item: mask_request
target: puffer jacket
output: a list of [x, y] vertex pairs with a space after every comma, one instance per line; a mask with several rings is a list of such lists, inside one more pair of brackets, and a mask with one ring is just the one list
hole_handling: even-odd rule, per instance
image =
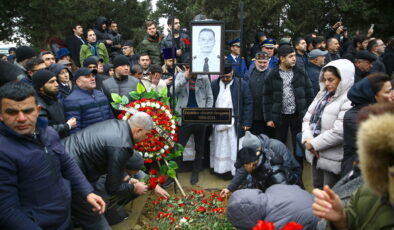
[[66, 120], [75, 117], [77, 121], [77, 127], [71, 130], [70, 129], [70, 134], [85, 128], [88, 126], [101, 121], [113, 118], [113, 115], [111, 111], [110, 105], [105, 95], [101, 91], [95, 90], [89, 91], [76, 87], [69, 96], [64, 99], [63, 103]]
[[304, 230], [314, 230], [319, 219], [318, 217], [314, 216], [312, 210], [313, 196], [296, 185], [273, 185], [263, 193], [261, 190], [255, 189], [244, 189], [234, 192], [229, 199], [227, 214], [231, 223], [238, 229], [252, 229], [256, 224], [258, 220], [265, 220], [271, 222], [275, 225], [275, 229], [281, 229], [289, 222], [293, 221], [302, 225]]
[[145, 36], [144, 40], [140, 43], [139, 48], [140, 54], [141, 54], [145, 53], [149, 55], [151, 62], [151, 64], [157, 64], [161, 66], [163, 64], [161, 58], [161, 50], [160, 43], [161, 37], [159, 33], [157, 31], [157, 33], [154, 38], [153, 38], [147, 34]]
[[82, 197], [86, 197], [89, 193], [93, 192], [93, 187], [89, 184], [76, 164], [65, 151], [56, 132], [53, 128], [47, 126], [47, 122], [42, 118], [38, 118], [37, 127], [39, 134], [34, 137], [23, 136], [16, 133], [0, 122], [0, 166], [0, 229], [5, 229], [22, 230], [26, 229], [33, 230], [61, 230], [70, 229], [71, 223], [70, 209], [71, 197], [71, 192], [70, 185], [75, 192]]
[[[283, 90], [283, 81], [279, 73], [279, 68], [277, 65], [269, 74], [267, 79], [264, 84], [263, 91], [263, 105], [264, 121], [273, 121], [280, 124], [281, 122]], [[294, 93], [296, 107], [296, 111], [299, 115], [299, 117], [303, 117], [305, 114], [309, 105], [312, 101], [314, 96], [311, 82], [307, 75], [300, 69], [296, 66], [294, 66], [293, 71], [294, 74], [292, 82]]]
[[[321, 100], [327, 93], [327, 91], [323, 81], [323, 71], [320, 75], [320, 91], [310, 106], [303, 120], [302, 129], [302, 143], [306, 139], [312, 139], [311, 143], [314, 149], [320, 153], [320, 157], [317, 161], [317, 168], [323, 170], [337, 174], [339, 174], [341, 169], [341, 162], [343, 158], [343, 120], [345, 112], [351, 108], [351, 103], [347, 97], [347, 93], [348, 91], [354, 83], [354, 67], [350, 61], [345, 59], [340, 59], [329, 63], [324, 67], [331, 66], [335, 67], [340, 75], [341, 80], [334, 94], [324, 109], [321, 119], [321, 133], [317, 136], [313, 138], [313, 132], [310, 126], [310, 119], [316, 107]], [[307, 150], [305, 155], [308, 162], [312, 164], [314, 156], [312, 153]]]
[[101, 175], [107, 174], [105, 185], [105, 189], [109, 195], [117, 194], [126, 195], [131, 194], [134, 188], [132, 184], [123, 183], [124, 172], [126, 163], [133, 155], [133, 140], [130, 128], [127, 121], [111, 119], [93, 125], [62, 140], [66, 150], [75, 160], [82, 171], [87, 178], [89, 182], [94, 182], [98, 180]]
[[[274, 158], [282, 161], [280, 164], [274, 163], [272, 158], [270, 164], [275, 165], [283, 166], [283, 169], [287, 172], [285, 172], [288, 177], [290, 183], [295, 184], [302, 185], [301, 179], [302, 175], [302, 170], [300, 166], [293, 156], [284, 144], [276, 139], [272, 139], [267, 136], [261, 133], [258, 137], [262, 148], [266, 152], [272, 156], [277, 156]], [[235, 191], [246, 179], [248, 175], [247, 171], [241, 166], [237, 171], [234, 177], [231, 181], [227, 188], [231, 191]], [[252, 175], [256, 176], [255, 181], [261, 179], [265, 180], [264, 176], [267, 172], [264, 166], [264, 162], [260, 162], [256, 169], [253, 170]]]

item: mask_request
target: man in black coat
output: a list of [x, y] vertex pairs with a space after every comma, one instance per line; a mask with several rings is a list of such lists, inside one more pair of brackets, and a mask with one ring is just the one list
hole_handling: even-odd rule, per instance
[[83, 44], [86, 44], [86, 42], [83, 38], [83, 28], [80, 24], [76, 24], [72, 29], [73, 31], [73, 35], [69, 36], [66, 40], [66, 42], [67, 46], [70, 51], [72, 60], [75, 62], [73, 63], [79, 67], [80, 67], [80, 49]]
[[53, 72], [46, 70], [39, 70], [33, 74], [32, 80], [34, 88], [37, 92], [38, 96], [38, 103], [41, 107], [39, 116], [47, 119], [50, 127], [51, 125], [58, 133], [60, 137], [68, 136], [68, 131], [73, 128], [77, 126], [76, 119], [72, 118], [66, 121], [64, 112], [63, 105], [58, 99], [57, 96], [59, 88], [57, 81], [56, 76]]
[[290, 126], [293, 146], [295, 146], [297, 133], [301, 132], [302, 120], [308, 108], [314, 97], [311, 82], [307, 75], [300, 69], [295, 66], [296, 58], [294, 49], [288, 45], [282, 45], [278, 50], [278, 55], [280, 59], [279, 65], [269, 73], [268, 78], [265, 83], [263, 90], [263, 108], [264, 118], [267, 122], [267, 126], [275, 128], [275, 138], [286, 144], [287, 138], [287, 134]]
[[[147, 186], [142, 182], [130, 184], [123, 180], [127, 161], [134, 155], [133, 144], [144, 140], [151, 131], [153, 127], [153, 122], [151, 118], [148, 114], [141, 112], [137, 112], [128, 121], [111, 119], [90, 126], [62, 140], [66, 150], [77, 163], [81, 170], [88, 180], [93, 185], [97, 182], [102, 175], [106, 174], [105, 189], [106, 193], [111, 196], [116, 195], [142, 194], [147, 190]], [[77, 197], [72, 202], [72, 209], [77, 222], [85, 229], [110, 229], [106, 220], [99, 216], [91, 212], [86, 211], [84, 207], [87, 203]]]
[[361, 50], [363, 51], [358, 51], [356, 52], [354, 66], [355, 64], [355, 83], [366, 77], [369, 73], [369, 72], [373, 65], [373, 62], [377, 59], [375, 55], [365, 50]]

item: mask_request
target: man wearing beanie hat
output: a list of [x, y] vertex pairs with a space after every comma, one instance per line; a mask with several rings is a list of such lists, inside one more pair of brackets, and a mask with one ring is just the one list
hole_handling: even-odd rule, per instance
[[16, 49], [16, 60], [14, 64], [19, 68], [22, 70], [25, 75], [24, 77], [27, 77], [26, 68], [26, 64], [28, 60], [36, 56], [37, 55], [33, 48], [26, 46], [21, 46]]
[[76, 71], [74, 75], [74, 79], [76, 86], [71, 93], [63, 100], [64, 108], [66, 119], [71, 119], [69, 118], [75, 117], [77, 121], [77, 127], [70, 131], [70, 133], [74, 133], [91, 125], [98, 122], [113, 118], [113, 116], [109, 102], [104, 94], [100, 91], [95, 89], [96, 86], [95, 75], [98, 71], [94, 69], [93, 70], [83, 67]]
[[296, 66], [296, 55], [294, 49], [289, 45], [281, 45], [278, 50], [278, 55], [280, 59], [278, 66], [270, 72], [263, 88], [263, 107], [264, 119], [269, 127], [275, 128], [275, 138], [287, 144], [287, 137], [289, 126], [291, 130], [293, 149], [295, 149], [296, 137], [297, 133], [301, 132], [302, 119], [314, 97], [312, 85], [310, 80], [304, 71]]
[[238, 153], [236, 162], [234, 166], [238, 169], [230, 184], [221, 192], [221, 196], [226, 196], [230, 191], [233, 192], [242, 184], [247, 180], [248, 174], [251, 174], [254, 179], [255, 183], [252, 187], [264, 190], [274, 184], [282, 183], [283, 184], [295, 184], [303, 188], [302, 175], [302, 171], [300, 166], [291, 153], [290, 153], [285, 145], [276, 139], [272, 139], [263, 134], [258, 135], [254, 135], [247, 130], [245, 136], [240, 139], [240, 146], [241, 150]]
[[47, 119], [50, 127], [51, 125], [58, 133], [60, 137], [64, 137], [68, 135], [68, 131], [76, 127], [76, 118], [71, 118], [66, 121], [64, 113], [63, 104], [59, 101], [57, 97], [59, 88], [57, 81], [56, 76], [53, 72], [46, 70], [39, 70], [34, 73], [32, 78], [33, 84], [38, 96], [38, 103], [41, 107], [39, 116]]
[[[234, 164], [236, 160], [237, 152], [237, 133], [236, 124], [239, 124], [243, 131], [238, 135], [242, 136], [244, 131], [248, 130], [252, 127], [253, 108], [253, 104], [249, 86], [243, 79], [234, 79], [234, 73], [231, 61], [225, 60], [224, 67], [224, 74], [212, 82], [211, 86], [214, 99], [214, 108], [231, 108], [235, 117], [240, 116], [238, 123], [233, 119], [231, 125], [214, 125], [210, 145], [210, 167], [213, 168], [214, 172], [220, 174], [226, 178], [231, 178], [235, 173], [235, 169]], [[238, 95], [238, 91], [242, 93], [242, 95]], [[239, 87], [243, 87], [240, 91]]]
[[16, 81], [24, 78], [24, 73], [19, 68], [12, 64], [6, 61], [0, 60], [0, 86], [1, 86], [7, 83], [7, 82]]
[[[136, 78], [129, 76], [130, 72], [130, 64], [128, 58], [123, 55], [117, 55], [113, 61], [113, 65], [115, 76], [107, 79], [102, 82], [102, 89], [108, 100], [108, 101], [112, 101], [111, 93], [115, 93], [121, 96], [126, 96], [131, 101], [132, 99], [128, 93], [136, 90], [136, 87], [139, 82]], [[120, 112], [118, 110], [111, 109], [116, 117]]]

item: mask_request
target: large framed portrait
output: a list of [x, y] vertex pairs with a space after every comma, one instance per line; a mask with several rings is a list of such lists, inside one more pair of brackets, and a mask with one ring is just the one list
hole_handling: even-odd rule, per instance
[[192, 45], [191, 54], [191, 73], [198, 74], [219, 74], [223, 73], [223, 62], [224, 58], [223, 54], [224, 44], [224, 21], [192, 21], [191, 24]]

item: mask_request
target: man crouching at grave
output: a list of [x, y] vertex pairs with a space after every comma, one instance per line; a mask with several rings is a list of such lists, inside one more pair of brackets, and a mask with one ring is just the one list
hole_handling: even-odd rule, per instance
[[[137, 194], [143, 194], [147, 189], [146, 183], [141, 182], [134, 184], [130, 184], [124, 181], [124, 175], [126, 168], [126, 164], [133, 154], [133, 148], [134, 144], [144, 140], [151, 131], [153, 127], [153, 122], [150, 116], [143, 112], [137, 112], [128, 120], [117, 120], [113, 119], [94, 124], [62, 140], [66, 150], [75, 160], [82, 171], [93, 186], [102, 175], [106, 174], [105, 190], [109, 196], [118, 195], [122, 196], [134, 193]], [[90, 229], [93, 230], [111, 229], [106, 219], [102, 216], [97, 215], [92, 212], [87, 212], [84, 208], [85, 202], [75, 195], [72, 202], [72, 213], [75, 218], [75, 222], [86, 230]]]
[[[241, 139], [242, 148], [238, 153], [235, 167], [237, 171], [229, 186], [221, 191], [221, 197], [226, 196], [229, 192], [233, 192], [239, 187], [247, 181], [253, 184], [247, 184], [247, 187], [257, 188], [264, 191], [273, 184], [296, 184], [303, 188], [301, 170], [300, 166], [289, 151], [287, 149], [285, 145], [278, 140], [272, 139], [263, 134], [256, 136], [247, 131], [245, 136]], [[249, 173], [251, 177], [247, 177]]]

